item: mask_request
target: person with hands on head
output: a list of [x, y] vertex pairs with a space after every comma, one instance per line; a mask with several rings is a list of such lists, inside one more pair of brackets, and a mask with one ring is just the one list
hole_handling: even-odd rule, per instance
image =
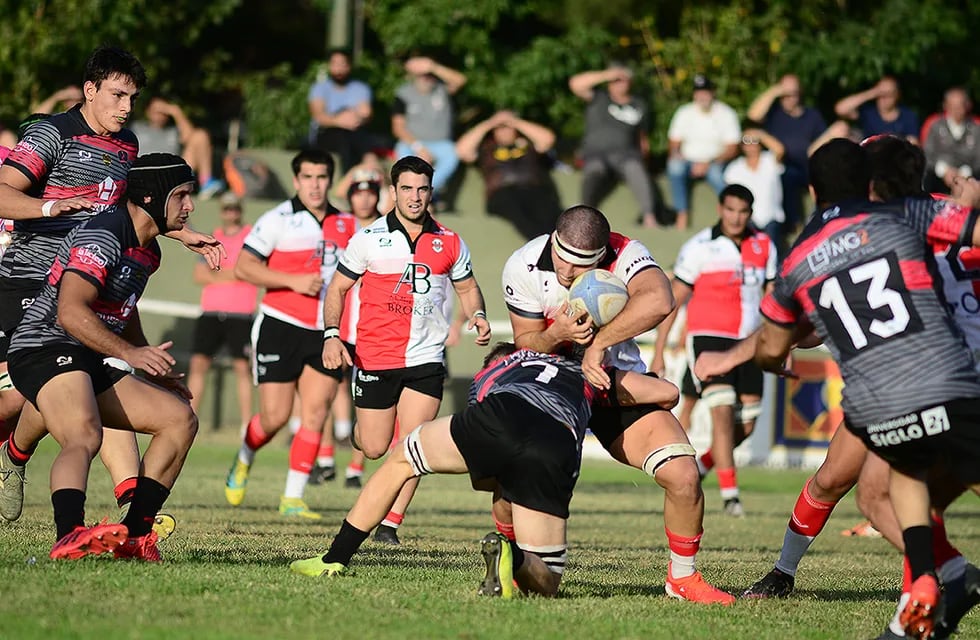
[[39, 103], [33, 106], [32, 112], [39, 114], [52, 114], [58, 111], [59, 105], [67, 108], [62, 110], [70, 109], [84, 100], [84, 95], [82, 89], [75, 85], [69, 85], [58, 90]]
[[919, 144], [920, 126], [918, 116], [909, 108], [899, 104], [900, 91], [897, 79], [893, 76], [884, 75], [872, 88], [844, 97], [835, 104], [835, 113], [840, 117], [850, 121], [856, 121], [865, 138], [877, 135], [888, 134], [904, 137], [914, 144]]
[[[73, 559], [113, 550], [116, 557], [160, 561], [153, 521], [172, 489], [197, 430], [197, 419], [188, 402], [189, 393], [172, 370], [176, 360], [167, 352], [172, 344], [148, 345], [140, 327], [136, 304], [150, 276], [159, 268], [161, 253], [156, 236], [183, 228], [193, 208], [194, 176], [189, 166], [176, 155], [154, 154], [138, 158], [129, 172], [127, 202], [72, 229], [60, 247], [48, 280], [11, 337], [9, 364], [13, 382], [29, 401], [17, 430], [8, 442], [14, 452], [31, 453], [47, 431], [62, 447], [52, 466], [51, 485], [57, 540], [50, 554], [53, 559]], [[103, 427], [152, 435], [140, 467], [129, 511], [121, 524], [84, 525], [85, 494], [91, 462], [103, 443]], [[130, 373], [103, 362], [106, 357], [116, 358], [131, 366]], [[145, 372], [146, 380], [131, 374], [133, 369]]]

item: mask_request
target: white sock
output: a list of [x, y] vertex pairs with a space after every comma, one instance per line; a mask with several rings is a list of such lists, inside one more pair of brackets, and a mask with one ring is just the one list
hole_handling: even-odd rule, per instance
[[349, 419], [334, 419], [334, 432], [336, 439], [341, 440], [350, 437], [353, 427], [353, 422]]
[[243, 464], [251, 466], [254, 461], [256, 451], [243, 442], [238, 454], [238, 460]]
[[396, 529], [401, 525], [390, 520], [386, 517], [381, 523], [381, 525], [387, 526], [391, 528]]
[[362, 469], [355, 469], [348, 465], [346, 469], [345, 476], [347, 478], [360, 477], [364, 474]]
[[814, 537], [800, 534], [793, 531], [787, 526], [779, 558], [775, 565], [778, 570], [788, 575], [795, 577], [799, 563], [813, 541]]
[[888, 625], [890, 630], [899, 637], [905, 637], [904, 629], [899, 620], [900, 619], [900, 615], [910, 598], [910, 593], [902, 593], [900, 597], [896, 611]]
[[287, 475], [286, 483], [284, 493], [284, 497], [289, 498], [302, 498], [309, 478], [309, 474], [291, 469], [289, 469]]
[[301, 425], [301, 420], [299, 416], [291, 416], [287, 424], [290, 433], [294, 435], [297, 433]]
[[670, 562], [668, 570], [669, 576], [675, 579], [679, 579], [691, 576], [696, 572], [695, 563], [696, 555], [684, 556], [671, 551], [670, 554]]
[[335, 464], [334, 457], [330, 456], [318, 456], [316, 459], [316, 464], [321, 467], [333, 467]]
[[722, 499], [726, 500], [739, 497], [739, 490], [736, 486], [735, 488], [724, 488], [720, 489], [720, 494]]

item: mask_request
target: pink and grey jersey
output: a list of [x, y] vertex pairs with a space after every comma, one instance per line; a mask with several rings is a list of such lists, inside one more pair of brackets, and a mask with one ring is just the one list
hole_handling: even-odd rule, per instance
[[78, 340], [67, 333], [58, 322], [58, 294], [64, 273], [76, 273], [98, 289], [98, 296], [91, 308], [112, 333], [121, 334], [129, 321], [152, 273], [158, 269], [161, 255], [159, 245], [155, 239], [146, 247], [141, 246], [126, 207], [119, 207], [73, 229], [61, 246], [45, 283], [33, 304], [27, 310], [11, 338], [9, 352], [61, 343], [81, 344]]
[[423, 364], [443, 362], [450, 321], [443, 310], [453, 283], [472, 278], [470, 253], [462, 238], [427, 215], [419, 235], [413, 241], [395, 213], [391, 212], [357, 234], [351, 241], [337, 268], [339, 272], [360, 282], [360, 309], [357, 327], [356, 366], [367, 371], [412, 367]]
[[89, 209], [52, 217], [15, 221], [13, 242], [0, 264], [0, 277], [40, 281], [44, 278], [66, 233], [81, 223], [108, 209], [120, 201], [126, 191], [128, 172], [138, 153], [138, 142], [134, 134], [127, 129], [105, 136], [97, 135], [86, 123], [79, 106], [31, 125], [3, 164], [19, 171], [31, 182], [27, 195], [48, 200], [83, 197], [94, 201], [94, 206]]
[[[205, 286], [202, 291], [200, 304], [202, 313], [218, 313], [250, 316], [254, 314], [256, 309], [258, 288], [251, 284], [237, 279], [230, 282], [220, 282]], [[253, 228], [249, 225], [244, 225], [237, 233], [228, 235], [220, 227], [211, 234], [226, 248], [227, 256], [220, 265], [223, 270], [233, 271], [244, 244], [245, 239]]]
[[929, 199], [909, 199], [887, 203], [854, 202], [840, 204], [815, 215], [786, 257], [773, 292], [762, 301], [761, 314], [778, 325], [793, 326], [805, 315], [838, 362], [845, 384], [842, 403], [849, 422], [859, 428], [954, 399], [980, 397], [980, 381], [971, 352], [939, 292], [934, 269], [934, 252], [925, 242], [958, 244], [968, 239], [976, 221], [977, 211]]
[[761, 321], [758, 309], [767, 283], [775, 279], [777, 267], [776, 253], [767, 234], [749, 228], [739, 244], [721, 232], [720, 223], [697, 233], [680, 248], [673, 272], [674, 277], [692, 288], [692, 294], [687, 306], [687, 330], [689, 336], [704, 335], [737, 339], [746, 337], [758, 327]]
[[260, 217], [245, 240], [243, 249], [264, 260], [270, 269], [291, 274], [320, 273], [325, 284], [316, 296], [298, 293], [288, 288], [269, 288], [261, 300], [260, 310], [263, 314], [302, 328], [311, 329], [323, 329], [322, 315], [323, 299], [327, 287], [356, 229], [356, 220], [352, 215], [340, 212], [330, 205], [321, 223], [297, 197], [280, 204]]
[[[550, 235], [543, 235], [532, 240], [516, 251], [505, 264], [502, 275], [502, 282], [505, 303], [510, 312], [521, 317], [545, 320], [549, 327], [557, 311], [568, 300], [568, 291], [558, 281], [554, 268]], [[628, 285], [631, 279], [648, 268], [660, 268], [646, 247], [639, 242], [617, 233], [612, 232], [605, 256], [599, 263], [598, 268], [608, 270]], [[608, 349], [604, 364], [628, 371], [646, 372], [646, 367], [635, 341], [627, 340]]]
[[522, 350], [491, 364], [476, 374], [469, 393], [469, 405], [481, 402], [489, 395], [504, 393], [519, 397], [567, 426], [577, 440], [581, 441], [592, 414], [592, 403], [595, 398], [595, 390], [585, 379], [579, 362], [557, 355], [540, 353], [528, 350]]

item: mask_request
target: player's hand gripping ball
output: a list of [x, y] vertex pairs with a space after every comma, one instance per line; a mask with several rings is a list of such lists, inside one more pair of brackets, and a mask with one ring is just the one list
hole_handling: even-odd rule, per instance
[[572, 283], [568, 290], [569, 308], [572, 315], [579, 315], [583, 311], [587, 312], [595, 326], [600, 327], [608, 323], [623, 310], [629, 298], [626, 285], [616, 276], [608, 271], [601, 269], [593, 269], [579, 275]]

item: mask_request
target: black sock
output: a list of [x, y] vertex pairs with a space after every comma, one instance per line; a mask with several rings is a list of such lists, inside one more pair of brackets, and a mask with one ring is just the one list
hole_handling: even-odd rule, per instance
[[509, 541], [512, 553], [512, 570], [515, 575], [523, 564], [525, 559], [524, 552], [515, 541]]
[[84, 526], [84, 508], [86, 496], [84, 491], [77, 489], [59, 489], [52, 493], [51, 499], [54, 512], [57, 540], [72, 532], [77, 526]]
[[931, 527], [927, 525], [910, 527], [904, 530], [902, 534], [905, 547], [905, 552], [909, 562], [912, 580], [914, 581], [923, 574], [935, 571], [935, 564], [932, 547], [932, 536]]
[[369, 532], [359, 530], [351, 524], [345, 519], [342, 524], [340, 530], [334, 539], [329, 549], [322, 559], [326, 563], [340, 563], [346, 566], [349, 564], [351, 558], [368, 536]]
[[156, 515], [169, 495], [171, 491], [152, 478], [141, 476], [138, 480], [130, 508], [123, 522], [127, 527], [130, 537], [140, 537], [149, 533]]

